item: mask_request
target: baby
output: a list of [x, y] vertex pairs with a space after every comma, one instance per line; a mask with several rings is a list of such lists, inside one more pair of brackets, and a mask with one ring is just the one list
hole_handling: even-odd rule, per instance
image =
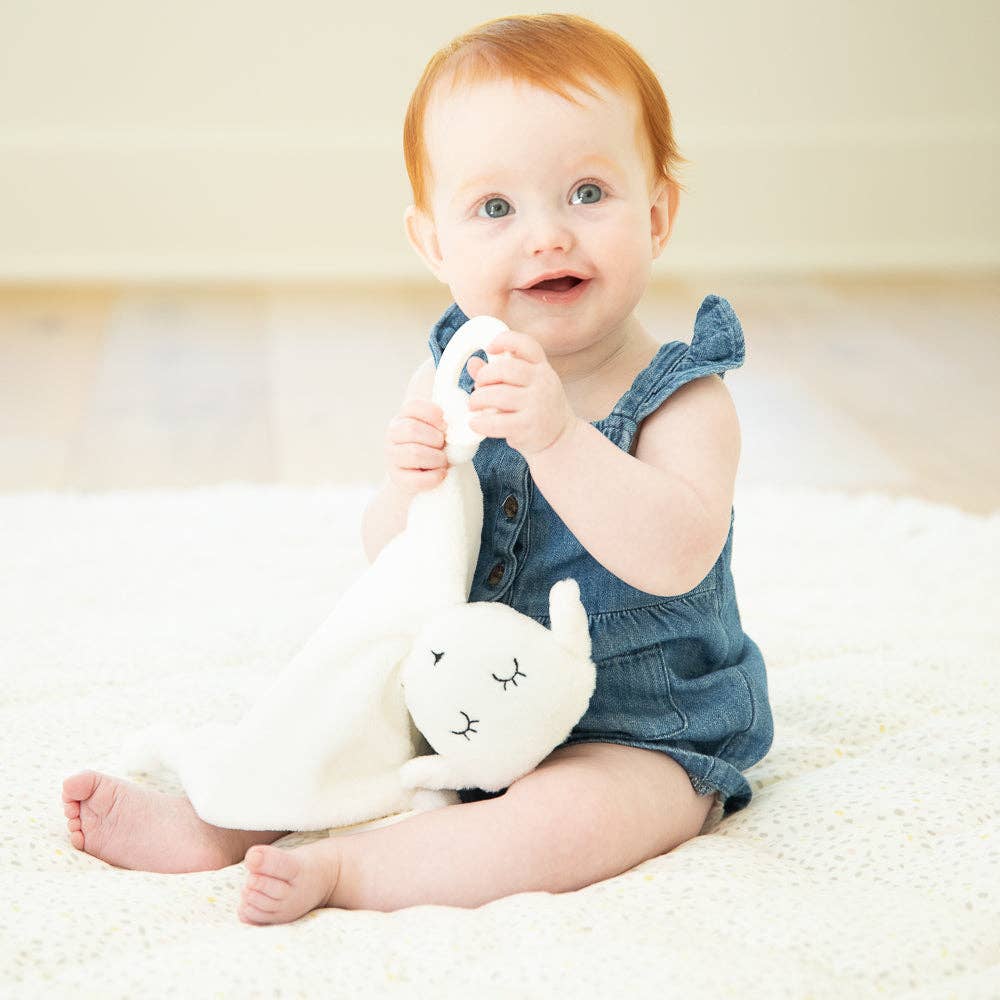
[[283, 850], [272, 844], [287, 831], [229, 831], [202, 822], [185, 797], [165, 795], [89, 770], [65, 779], [63, 799], [73, 846], [121, 867], [168, 873], [215, 869], [244, 860], [249, 872], [237, 914], [255, 925], [291, 921], [319, 906], [391, 910], [418, 904], [474, 906], [520, 891], [570, 891], [619, 874], [700, 834], [714, 803], [726, 814], [747, 806], [752, 792], [742, 772], [765, 756], [772, 742], [772, 726], [763, 656], [742, 630], [730, 572], [734, 484], [740, 449], [739, 423], [721, 375], [744, 362], [742, 327], [726, 300], [708, 295], [695, 317], [692, 341], [659, 342], [634, 314], [676, 219], [679, 189], [669, 107], [653, 71], [622, 38], [579, 16], [547, 14], [493, 19], [450, 43], [430, 60], [411, 100], [404, 125], [405, 156], [414, 197], [404, 216], [409, 242], [455, 300], [430, 333], [431, 357], [413, 373], [403, 404], [386, 431], [387, 480], [366, 510], [361, 531], [371, 560], [404, 527], [411, 498], [439, 483], [447, 472], [441, 411], [429, 400], [434, 370], [446, 343], [467, 317], [489, 313], [510, 327], [491, 344], [492, 363], [471, 359], [462, 377], [482, 442], [474, 460], [485, 498], [483, 536], [470, 601], [500, 600], [547, 625], [547, 594], [554, 581], [576, 578], [591, 630], [598, 684], [585, 714], [566, 740], [534, 770], [497, 795], [466, 790], [462, 802], [371, 829]]

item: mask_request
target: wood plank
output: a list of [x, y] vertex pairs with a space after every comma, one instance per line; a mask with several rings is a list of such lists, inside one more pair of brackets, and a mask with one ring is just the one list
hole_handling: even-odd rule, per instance
[[[852, 426], [886, 456], [880, 474], [870, 478], [868, 486], [894, 493], [911, 493], [931, 500], [956, 504], [972, 512], [986, 513], [1000, 506], [996, 399], [1000, 398], [1000, 373], [996, 361], [998, 324], [994, 283], [971, 280], [922, 283], [831, 280], [762, 285], [739, 290], [745, 327], [753, 328], [754, 366], [777, 379], [806, 386], [816, 405], [829, 408], [844, 427]], [[816, 445], [825, 451], [826, 435]]]
[[83, 490], [99, 490], [190, 486], [227, 481], [271, 482], [274, 466], [270, 427], [268, 376], [269, 360], [262, 297], [253, 291], [178, 289], [160, 291], [137, 288], [122, 292], [109, 317], [105, 349], [95, 383], [93, 401], [85, 417], [71, 469], [71, 482]]
[[337, 291], [273, 291], [269, 301], [269, 322], [272, 345], [272, 378], [278, 479], [305, 484], [325, 482], [380, 482], [384, 473], [383, 444], [386, 426], [398, 409], [410, 374], [429, 354], [427, 339], [432, 325], [450, 302], [447, 292], [421, 286], [411, 289], [354, 288]]
[[0, 288], [0, 490], [60, 490], [67, 487], [70, 457], [92, 392], [114, 293], [105, 288]]
[[651, 331], [662, 339], [690, 341], [695, 314], [706, 294], [720, 294], [730, 302], [740, 319], [746, 345], [745, 365], [726, 374], [725, 381], [736, 406], [741, 426], [741, 454], [736, 488], [746, 485], [792, 486], [803, 483], [824, 488], [850, 490], [866, 489], [905, 490], [913, 487], [909, 474], [863, 425], [832, 403], [816, 396], [810, 384], [808, 366], [787, 355], [778, 329], [781, 318], [807, 308], [818, 292], [806, 282], [765, 287], [743, 281], [677, 283], [672, 289], [656, 289], [643, 303], [643, 317]]

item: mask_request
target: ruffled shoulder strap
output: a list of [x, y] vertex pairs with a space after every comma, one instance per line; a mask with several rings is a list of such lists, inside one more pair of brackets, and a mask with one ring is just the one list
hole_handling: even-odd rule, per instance
[[[663, 344], [649, 365], [638, 374], [631, 387], [620, 399], [606, 421], [632, 425], [632, 434], [642, 420], [660, 406], [662, 402], [683, 385], [696, 378], [712, 374], [723, 376], [726, 371], [742, 366], [745, 358], [745, 340], [740, 322], [728, 301], [716, 294], [705, 297], [696, 315], [690, 344], [679, 341]], [[627, 440], [622, 446], [628, 448]]]

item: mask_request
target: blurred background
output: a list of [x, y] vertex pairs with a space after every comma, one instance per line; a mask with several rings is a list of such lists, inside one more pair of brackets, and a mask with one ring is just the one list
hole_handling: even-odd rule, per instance
[[[355, 7], [312, 0], [253, 2], [6, 0], [0, 7], [0, 490], [107, 490], [187, 487], [233, 481], [300, 484], [378, 482], [382, 476], [382, 437], [413, 369], [427, 355], [428, 330], [451, 300], [405, 242], [402, 218], [410, 199], [400, 136], [409, 95], [432, 52], [463, 30], [496, 16], [547, 11], [471, 1]], [[725, 378], [740, 411], [744, 445], [739, 481], [914, 495], [984, 514], [1000, 507], [1000, 199], [995, 178], [1000, 155], [1000, 70], [995, 56], [1000, 8], [993, 0], [959, 0], [949, 5], [901, 0], [684, 3], [606, 0], [556, 7], [592, 18], [627, 37], [658, 73], [670, 102], [681, 152], [688, 159], [678, 219], [638, 315], [659, 340], [689, 340], [696, 309], [706, 293], [725, 295], [741, 317], [750, 347], [746, 365]]]

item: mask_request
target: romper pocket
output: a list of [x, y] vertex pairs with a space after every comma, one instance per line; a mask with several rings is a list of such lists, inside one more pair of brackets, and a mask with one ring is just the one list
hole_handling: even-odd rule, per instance
[[739, 666], [734, 665], [715, 670], [696, 677], [682, 677], [668, 667], [673, 698], [687, 724], [686, 739], [716, 748], [750, 729], [754, 716], [753, 697], [745, 674]]
[[572, 731], [576, 735], [587, 733], [625, 736], [642, 740], [658, 740], [676, 736], [685, 731], [686, 720], [675, 702], [661, 644], [656, 644], [596, 662], [596, 685], [587, 710]]

